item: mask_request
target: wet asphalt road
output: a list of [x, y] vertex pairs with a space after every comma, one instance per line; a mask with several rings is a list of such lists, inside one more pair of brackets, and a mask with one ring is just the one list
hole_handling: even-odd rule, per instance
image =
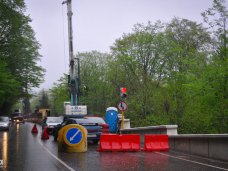
[[57, 142], [53, 142], [53, 138], [51, 135], [49, 140], [41, 141], [41, 129], [38, 125], [39, 132], [37, 136], [30, 133], [33, 125], [32, 123], [21, 124], [13, 125], [9, 131], [0, 131], [0, 158], [3, 162], [3, 166], [0, 166], [0, 170], [7, 171], [67, 171], [71, 170], [84, 171], [95, 171], [99, 170], [104, 171], [150, 171], [172, 170], [170, 171], [182, 170], [186, 171], [191, 170], [203, 171], [224, 170], [228, 170], [228, 162], [216, 161], [204, 158], [189, 156], [183, 154], [171, 152], [159, 153], [161, 152], [104, 152], [100, 153], [95, 150], [99, 147], [96, 145], [88, 145], [88, 151], [84, 153], [58, 153], [58, 149]]

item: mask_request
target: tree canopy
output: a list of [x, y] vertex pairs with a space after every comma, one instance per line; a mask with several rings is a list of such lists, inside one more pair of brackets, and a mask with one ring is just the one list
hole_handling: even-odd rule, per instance
[[[128, 105], [128, 109], [125, 115], [131, 119], [131, 126], [142, 126], [166, 124], [178, 124], [180, 133], [228, 133], [228, 80], [227, 31], [227, 18], [228, 14], [224, 0], [214, 0], [211, 8], [202, 13], [204, 23], [199, 23], [185, 19], [175, 18], [169, 22], [165, 23], [158, 21], [154, 23], [150, 22], [146, 24], [136, 24], [133, 29], [132, 33], [125, 34], [120, 38], [117, 39], [111, 48], [111, 54], [103, 54], [96, 51], [79, 53], [75, 56], [80, 59], [81, 65], [81, 95], [80, 99], [81, 103], [88, 105], [89, 113], [97, 113], [104, 115], [107, 107], [116, 105], [120, 99], [119, 90], [122, 85], [126, 86], [128, 90], [128, 95], [126, 101]], [[58, 99], [58, 92], [67, 92], [67, 86], [64, 80], [54, 86], [51, 91], [54, 97]]]
[[36, 39], [33, 30], [29, 24], [31, 20], [29, 17], [24, 14], [25, 10], [25, 5], [23, 0], [12, 0], [10, 1], [4, 0], [0, 2], [0, 68], [1, 72], [0, 77], [0, 114], [4, 114], [8, 113], [10, 108], [14, 103], [20, 99], [30, 97], [30, 90], [35, 87], [38, 87], [43, 80], [44, 71], [45, 71], [42, 67], [37, 64], [41, 57], [38, 51], [40, 46]]
[[[205, 23], [199, 23], [186, 19], [178, 18], [174, 18], [169, 22], [164, 23], [160, 21], [154, 23], [150, 22], [146, 24], [136, 24], [131, 33], [125, 34], [121, 37], [117, 39], [111, 47], [110, 53], [102, 53], [95, 51], [81, 53], [77, 53], [76, 56], [80, 61], [81, 70], [80, 93], [80, 104], [87, 104], [89, 114], [97, 114], [104, 115], [106, 107], [116, 106], [120, 98], [120, 87], [123, 86], [127, 87], [127, 99], [128, 109], [125, 114], [126, 117], [131, 119], [131, 127], [166, 124], [178, 124], [180, 133], [228, 133], [228, 67], [227, 24], [228, 12], [225, 5], [225, 0], [213, 0], [212, 7], [201, 14]], [[36, 41], [33, 29], [29, 26], [30, 18], [24, 15], [25, 6], [23, 0], [13, 0], [9, 1], [3, 0], [0, 5], [0, 113], [7, 109], [16, 101], [21, 98], [25, 98], [25, 100], [30, 97], [30, 89], [39, 85], [43, 79], [44, 69], [36, 64], [41, 57], [38, 51], [40, 44]], [[53, 115], [60, 115], [64, 114], [63, 101], [69, 101], [68, 82], [68, 76], [64, 75], [48, 92], [41, 91], [41, 99], [37, 101], [39, 107], [50, 107]]]

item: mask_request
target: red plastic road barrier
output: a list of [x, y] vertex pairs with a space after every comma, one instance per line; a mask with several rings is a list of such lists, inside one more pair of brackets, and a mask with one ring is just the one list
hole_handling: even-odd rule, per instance
[[138, 134], [123, 134], [121, 135], [122, 137], [120, 138], [121, 140], [122, 151], [140, 151], [140, 135]]
[[157, 135], [146, 134], [144, 137], [144, 151], [167, 151], [169, 150], [168, 135], [166, 135], [160, 134], [162, 135], [155, 134]]
[[110, 135], [111, 147], [111, 151], [116, 151], [114, 152], [121, 151], [122, 150], [121, 141], [121, 135], [112, 135], [111, 137]]
[[44, 139], [49, 139], [48, 130], [47, 132], [47, 127], [45, 127], [41, 136], [41, 139], [46, 140]]
[[37, 134], [38, 133], [38, 129], [37, 128], [35, 123], [31, 131], [32, 133]]
[[101, 134], [100, 139], [99, 149], [96, 150], [100, 152], [105, 151], [112, 151], [112, 145], [111, 141], [112, 143], [112, 137], [114, 136], [118, 136], [115, 134]]
[[138, 134], [125, 134], [121, 135], [115, 134], [101, 134], [100, 141], [100, 145], [98, 150], [96, 150], [102, 152], [107, 151], [140, 151], [140, 135]]
[[160, 139], [161, 146], [164, 151], [168, 151], [169, 150], [169, 146], [168, 135], [163, 135], [159, 136], [159, 141]]

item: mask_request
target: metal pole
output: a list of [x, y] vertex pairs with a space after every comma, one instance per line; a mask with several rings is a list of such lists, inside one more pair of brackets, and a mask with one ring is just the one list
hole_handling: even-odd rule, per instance
[[79, 105], [80, 93], [80, 60], [81, 59], [77, 58], [78, 62], [78, 71], [77, 84], [78, 82], [77, 87], [77, 95], [78, 103]]
[[70, 68], [69, 72], [70, 78], [69, 85], [70, 91], [70, 95], [71, 105], [77, 105], [78, 101], [77, 103], [76, 85], [76, 82], [74, 74], [74, 65], [73, 48], [73, 39], [72, 22], [72, 16], [73, 14], [71, 4], [71, 0], [67, 0], [62, 3], [63, 4], [67, 3], [67, 8], [68, 24], [68, 32], [69, 48], [69, 64]]
[[124, 112], [122, 110], [122, 116], [121, 129], [124, 129]]

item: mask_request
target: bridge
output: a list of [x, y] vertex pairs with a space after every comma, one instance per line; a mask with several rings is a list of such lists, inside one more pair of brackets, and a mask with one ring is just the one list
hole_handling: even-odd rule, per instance
[[178, 134], [178, 130], [177, 132], [178, 126], [176, 125], [162, 125], [158, 126], [152, 126], [144, 127], [130, 128], [121, 130], [122, 135], [123, 134], [131, 134], [140, 133], [141, 145], [143, 142], [145, 134], [167, 134], [169, 137], [169, 145], [171, 150], [191, 155], [196, 155], [213, 159], [228, 161], [228, 134]]
[[[146, 152], [142, 151], [136, 152], [97, 152], [98, 145], [88, 144], [88, 151], [84, 153], [66, 153], [58, 152], [58, 143], [54, 141], [52, 136], [47, 140], [41, 140], [41, 132], [42, 128], [38, 125], [38, 135], [31, 134], [33, 123], [26, 122], [25, 124], [13, 124], [9, 131], [0, 131], [0, 158], [1, 170], [10, 170], [27, 171], [46, 170], [53, 171], [60, 170], [67, 171], [72, 170], [82, 171], [107, 170], [111, 171], [122, 170], [136, 170], [134, 171], [143, 170], [147, 171], [150, 170], [217, 170], [228, 170], [227, 149], [228, 135], [169, 135], [169, 144], [171, 148], [169, 152]], [[127, 131], [136, 131], [140, 132], [140, 135], [149, 131], [157, 131], [157, 133], [166, 131], [170, 128], [174, 129], [175, 126], [156, 126], [158, 127], [136, 128], [121, 130], [122, 133], [127, 133]], [[141, 145], [143, 145], [143, 138], [142, 141]], [[175, 132], [173, 129], [171, 132]]]

